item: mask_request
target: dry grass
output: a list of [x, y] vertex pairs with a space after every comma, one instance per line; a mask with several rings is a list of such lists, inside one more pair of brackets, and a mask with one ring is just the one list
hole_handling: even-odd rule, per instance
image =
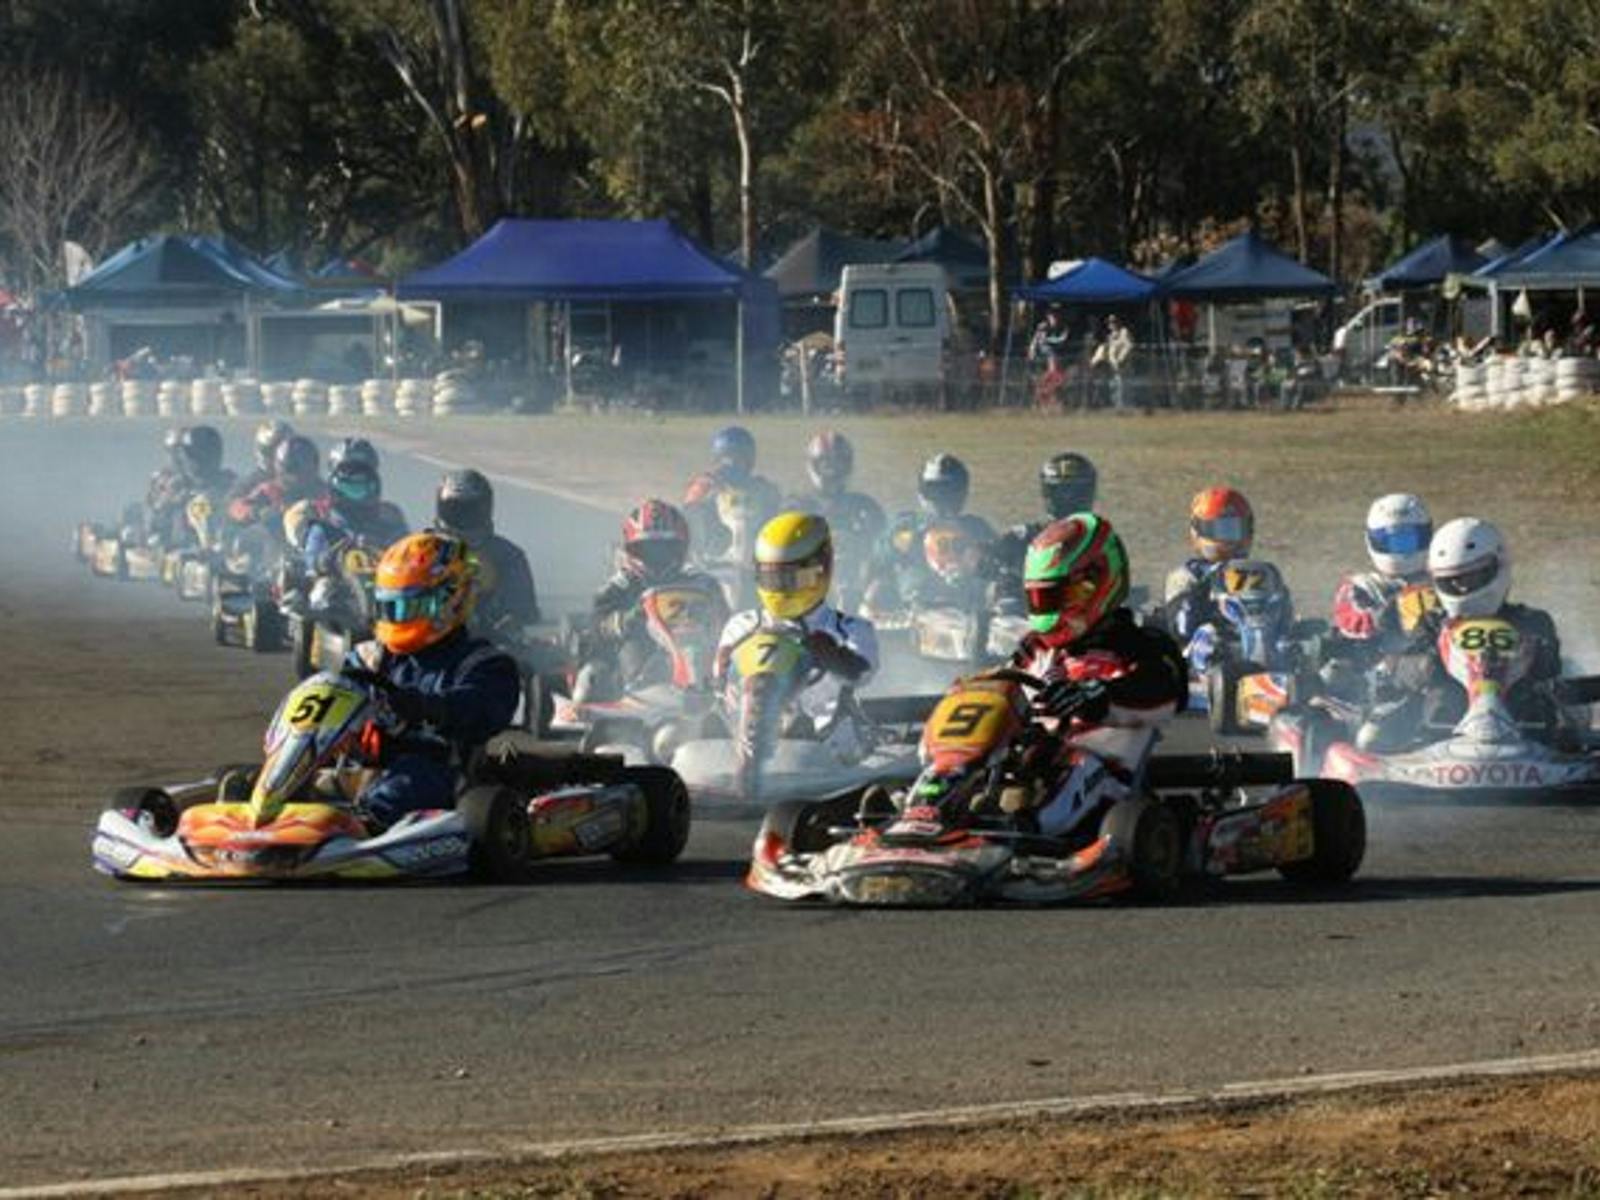
[[[1258, 551], [1284, 565], [1306, 612], [1321, 612], [1341, 570], [1364, 561], [1360, 527], [1369, 500], [1387, 490], [1422, 492], [1439, 520], [1469, 512], [1497, 521], [1517, 548], [1520, 598], [1553, 607], [1570, 626], [1594, 611], [1600, 593], [1600, 408], [1571, 406], [1537, 412], [1470, 416], [1437, 409], [1358, 408], [1303, 414], [1276, 413], [1039, 416], [1034, 414], [904, 415], [815, 419], [767, 415], [746, 420], [761, 444], [760, 469], [788, 487], [803, 482], [803, 446], [812, 429], [831, 424], [849, 434], [857, 449], [857, 484], [893, 509], [913, 503], [916, 466], [934, 451], [949, 450], [965, 458], [974, 475], [973, 509], [1001, 523], [1030, 517], [1037, 508], [1036, 466], [1048, 453], [1071, 448], [1089, 454], [1102, 472], [1101, 507], [1125, 534], [1139, 581], [1154, 583], [1183, 555], [1187, 500], [1200, 487], [1223, 481], [1243, 488], [1257, 509]], [[709, 436], [725, 418], [560, 415], [428, 423], [388, 422], [388, 430], [441, 454], [581, 493], [620, 511], [648, 493], [676, 497], [689, 473], [703, 465]]]

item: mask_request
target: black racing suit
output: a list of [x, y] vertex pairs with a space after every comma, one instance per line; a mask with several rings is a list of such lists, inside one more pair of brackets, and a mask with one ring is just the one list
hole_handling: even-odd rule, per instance
[[922, 511], [900, 513], [890, 525], [873, 556], [867, 593], [873, 611], [882, 613], [913, 604], [939, 604], [948, 598], [948, 587], [929, 565], [925, 553], [924, 539], [931, 525], [952, 523], [958, 525], [987, 555], [995, 539], [993, 528], [983, 518], [967, 513], [945, 516]]
[[541, 614], [530, 564], [523, 550], [510, 540], [492, 532], [484, 536], [464, 537], [479, 560], [479, 591], [472, 625], [492, 638], [498, 633], [507, 637], [541, 621]]
[[881, 543], [888, 521], [881, 506], [868, 495], [852, 491], [825, 492], [813, 490], [784, 498], [783, 508], [818, 514], [827, 521], [832, 535], [835, 559], [834, 578], [844, 611], [853, 611], [858, 607], [868, 581], [873, 556]]

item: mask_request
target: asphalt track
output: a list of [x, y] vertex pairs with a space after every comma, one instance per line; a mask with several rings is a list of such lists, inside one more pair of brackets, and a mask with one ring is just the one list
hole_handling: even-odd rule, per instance
[[[288, 675], [287, 659], [216, 648], [198, 611], [153, 588], [90, 580], [67, 550], [79, 514], [110, 514], [141, 487], [159, 439], [155, 424], [0, 423], [0, 820], [0, 1187], [184, 1170], [342, 1163], [381, 1154], [840, 1117], [1066, 1096], [1210, 1088], [1233, 1081], [1561, 1053], [1600, 1045], [1600, 812], [1561, 808], [1373, 811], [1371, 854], [1359, 882], [1332, 896], [1300, 894], [1271, 879], [1234, 881], [1214, 900], [1178, 907], [866, 914], [782, 907], [739, 888], [750, 826], [703, 820], [677, 870], [628, 874], [603, 863], [554, 865], [529, 886], [374, 889], [139, 889], [111, 884], [88, 869], [87, 827], [115, 785], [181, 778], [250, 754]], [[552, 612], [579, 604], [602, 565], [612, 522], [570, 502], [502, 486], [502, 527], [529, 546]], [[414, 516], [423, 513], [434, 467], [391, 461], [389, 490]]]

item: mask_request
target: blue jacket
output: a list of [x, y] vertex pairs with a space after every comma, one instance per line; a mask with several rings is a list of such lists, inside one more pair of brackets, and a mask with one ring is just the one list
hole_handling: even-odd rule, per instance
[[461, 631], [416, 654], [395, 655], [373, 641], [353, 647], [345, 661], [348, 667], [376, 672], [406, 694], [393, 698], [393, 706], [406, 725], [396, 736], [385, 739], [384, 760], [399, 754], [417, 753], [439, 757], [463, 753], [510, 726], [521, 698], [521, 678], [515, 661], [490, 642]]

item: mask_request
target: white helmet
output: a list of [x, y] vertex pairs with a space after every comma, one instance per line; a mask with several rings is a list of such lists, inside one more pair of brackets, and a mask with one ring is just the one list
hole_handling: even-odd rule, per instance
[[1443, 525], [1433, 537], [1428, 554], [1428, 566], [1441, 606], [1450, 617], [1486, 617], [1497, 614], [1507, 598], [1512, 578], [1510, 557], [1500, 533], [1492, 524], [1476, 518], [1458, 518]]
[[1394, 578], [1404, 578], [1422, 573], [1428, 565], [1428, 553], [1433, 531], [1432, 519], [1423, 501], [1416, 494], [1392, 493], [1379, 498], [1370, 505], [1366, 519], [1366, 540], [1371, 561], [1381, 574]]

